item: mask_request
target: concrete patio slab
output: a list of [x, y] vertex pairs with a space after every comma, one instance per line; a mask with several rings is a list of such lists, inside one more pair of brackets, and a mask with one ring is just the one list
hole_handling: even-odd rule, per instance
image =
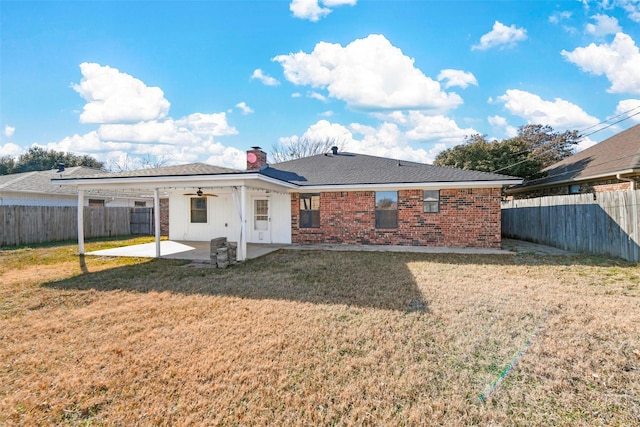
[[[164, 240], [160, 242], [160, 258], [208, 261], [210, 260], [210, 242], [194, 241], [178, 241]], [[151, 243], [141, 244], [88, 252], [86, 255], [99, 256], [109, 256], [116, 257], [120, 256], [129, 257], [155, 258], [156, 251], [155, 242]], [[279, 249], [283, 246], [281, 245], [261, 245], [247, 244], [247, 258], [251, 259], [259, 257]]]
[[[247, 244], [247, 258], [252, 259], [260, 257], [280, 249], [293, 250], [322, 250], [345, 251], [392, 252], [469, 254], [491, 254], [499, 255], [519, 253], [530, 253], [544, 255], [571, 255], [575, 253], [556, 248], [524, 241], [503, 239], [503, 249], [464, 248], [412, 246], [355, 245], [343, 245], [339, 244], [319, 245], [256, 244]], [[210, 261], [210, 242], [178, 241], [163, 240], [160, 245], [161, 258], [192, 260], [197, 261]], [[155, 258], [155, 243], [142, 244], [89, 252], [85, 255], [100, 256], [119, 256]]]

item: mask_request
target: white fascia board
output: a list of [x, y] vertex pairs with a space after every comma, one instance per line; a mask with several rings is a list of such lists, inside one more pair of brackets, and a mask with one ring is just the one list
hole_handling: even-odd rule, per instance
[[480, 181], [458, 182], [436, 182], [414, 183], [366, 184], [336, 185], [299, 186], [291, 192], [316, 192], [351, 191], [371, 191], [425, 189], [447, 189], [470, 188], [493, 188], [519, 184], [522, 183], [522, 180], [506, 180], [504, 181]]
[[598, 180], [605, 178], [615, 178], [617, 174], [625, 175], [632, 174], [636, 174], [640, 173], [640, 170], [636, 169], [621, 170], [623, 171], [609, 172], [600, 174], [574, 178], [538, 184], [534, 184], [507, 190], [507, 193], [511, 194], [515, 194], [546, 187], [553, 187], [587, 181]]
[[64, 186], [73, 186], [87, 190], [102, 190], [114, 188], [123, 189], [136, 189], [171, 188], [225, 186], [229, 187], [247, 185], [253, 182], [257, 182], [276, 188], [295, 188], [295, 185], [277, 180], [258, 173], [253, 173], [249, 174], [230, 174], [208, 175], [172, 176], [136, 177], [107, 177], [84, 178], [72, 179], [74, 178], [61, 179], [53, 178], [52, 183]]

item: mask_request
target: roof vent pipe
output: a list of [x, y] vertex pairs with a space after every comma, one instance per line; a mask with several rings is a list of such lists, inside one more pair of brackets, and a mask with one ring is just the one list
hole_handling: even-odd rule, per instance
[[332, 146], [331, 148], [333, 155], [337, 155], [338, 153], [338, 147], [336, 146]]

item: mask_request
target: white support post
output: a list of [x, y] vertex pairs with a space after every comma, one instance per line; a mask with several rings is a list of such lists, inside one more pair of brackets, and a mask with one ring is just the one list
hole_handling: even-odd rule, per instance
[[240, 240], [238, 243], [239, 252], [238, 257], [238, 261], [243, 261], [247, 259], [246, 228], [247, 217], [246, 186], [242, 184], [241, 189], [241, 195], [240, 199], [241, 205], [241, 231]]
[[79, 255], [84, 255], [85, 251], [84, 246], [84, 190], [80, 189], [78, 191], [77, 220], [77, 225], [78, 245], [78, 249]]
[[154, 190], [154, 230], [155, 234], [156, 254], [156, 258], [160, 258], [161, 254], [161, 250], [160, 243], [161, 245], [160, 236], [160, 210], [159, 195], [159, 191], [156, 187]]

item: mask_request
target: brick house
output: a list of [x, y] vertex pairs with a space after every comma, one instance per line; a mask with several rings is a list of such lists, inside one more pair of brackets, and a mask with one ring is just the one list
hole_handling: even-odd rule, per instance
[[169, 239], [174, 240], [206, 241], [218, 237], [238, 242], [238, 255], [241, 260], [246, 252], [246, 243], [343, 244], [396, 245], [501, 248], [501, 192], [503, 187], [521, 183], [521, 179], [497, 174], [441, 167], [406, 161], [338, 151], [334, 146], [331, 152], [272, 165], [267, 164], [267, 154], [258, 147], [253, 147], [247, 154], [247, 170], [228, 169], [200, 163], [110, 174], [105, 176], [55, 180], [57, 184], [76, 186], [80, 193], [98, 188], [153, 192], [156, 205], [162, 196], [169, 199]]
[[518, 199], [557, 195], [579, 194], [605, 192], [637, 189], [640, 178], [640, 123], [595, 145], [562, 160], [546, 168], [547, 176], [509, 188], [504, 192], [509, 196]]

